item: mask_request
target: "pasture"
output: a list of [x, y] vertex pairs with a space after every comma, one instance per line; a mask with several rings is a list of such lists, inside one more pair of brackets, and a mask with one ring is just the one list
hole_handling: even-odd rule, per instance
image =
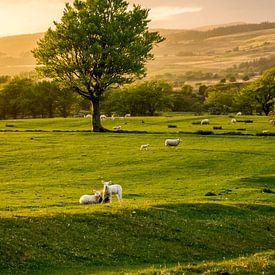
[[[256, 136], [265, 129], [274, 134], [274, 126], [269, 125], [267, 117], [244, 117], [254, 121], [247, 124], [242, 122], [232, 125], [228, 116], [210, 116], [210, 125], [191, 124], [205, 117], [185, 116], [178, 115], [149, 118], [129, 118], [118, 121], [107, 120], [103, 124], [110, 128], [119, 123], [125, 130], [137, 132], [113, 133], [90, 133], [90, 120], [82, 118], [17, 120], [0, 121], [0, 190], [0, 274], [109, 274], [113, 273], [142, 274], [158, 273], [173, 274], [216, 274], [222, 272], [233, 274], [274, 274], [275, 266], [275, 210], [275, 136]], [[123, 201], [120, 205], [114, 196], [112, 204], [96, 205], [79, 205], [79, 196], [103, 189], [101, 178], [123, 185]], [[164, 139], [180, 137], [183, 142], [177, 147], [164, 147]], [[140, 144], [150, 143], [149, 150], [139, 151]], [[199, 131], [214, 131], [211, 135], [190, 134]], [[213, 125], [222, 125], [222, 130], [213, 130]], [[177, 125], [171, 129], [168, 125]]]

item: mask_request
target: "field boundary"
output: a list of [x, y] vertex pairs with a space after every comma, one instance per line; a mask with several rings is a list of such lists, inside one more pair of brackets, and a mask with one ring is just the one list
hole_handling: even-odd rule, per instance
[[[140, 134], [176, 134], [182, 134], [203, 135], [216, 135], [221, 136], [219, 135], [225, 136], [223, 135], [230, 136], [275, 136], [275, 133], [258, 133], [254, 134], [248, 133], [243, 133], [239, 131], [235, 132], [234, 131], [218, 133], [214, 133], [213, 131], [208, 131], [200, 130], [193, 132], [180, 131], [178, 132], [158, 132], [152, 131], [154, 132], [142, 131], [128, 131], [126, 130], [112, 131], [110, 129], [109, 133], [114, 133], [121, 134], [119, 133]], [[38, 130], [23, 130], [15, 129], [17, 130], [5, 129], [0, 129], [0, 132], [21, 132], [19, 133], [29, 132], [33, 133], [35, 132], [56, 133], [60, 132], [61, 133], [82, 133], [80, 132], [87, 133], [93, 133], [93, 131], [91, 130]]]

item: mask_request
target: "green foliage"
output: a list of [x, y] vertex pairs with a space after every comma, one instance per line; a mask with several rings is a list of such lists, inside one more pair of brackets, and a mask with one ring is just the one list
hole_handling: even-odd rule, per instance
[[72, 91], [61, 89], [56, 82], [50, 81], [40, 81], [38, 82], [34, 79], [22, 77], [15, 77], [5, 84], [5, 85], [0, 92], [0, 119], [32, 117], [48, 117], [61, 116], [66, 117], [76, 112], [76, 109], [80, 109], [80, 100]]
[[10, 76], [6, 75], [0, 75], [0, 84], [2, 84], [8, 82], [8, 81], [10, 78]]
[[198, 90], [194, 91], [194, 88], [190, 85], [183, 85], [181, 89], [181, 91], [176, 91], [170, 95], [172, 96], [173, 104], [172, 111], [177, 112], [194, 112], [198, 114], [200, 114], [203, 110], [203, 102], [204, 98], [203, 93], [204, 95], [203, 87], [200, 87]]
[[275, 103], [275, 67], [273, 67], [263, 72], [262, 76], [253, 82], [248, 86], [244, 88], [243, 93], [244, 94], [249, 97], [256, 101], [261, 107], [262, 111], [268, 116], [269, 112], [273, 110], [273, 107]]
[[245, 73], [244, 79], [245, 81], [249, 80], [249, 76], [255, 76], [256, 73], [254, 72], [261, 72], [275, 66], [275, 55], [272, 55], [267, 58], [263, 57], [254, 59], [250, 61], [242, 62], [236, 66], [236, 65], [230, 68], [226, 69], [227, 72], [234, 73]]
[[145, 76], [145, 62], [154, 56], [150, 53], [154, 45], [164, 40], [157, 32], [149, 32], [148, 27], [148, 10], [143, 9], [139, 6], [134, 5], [133, 9], [128, 10], [128, 3], [123, 0], [101, 0], [103, 1], [90, 0], [86, 1], [76, 0], [72, 6], [67, 4], [62, 18], [60, 23], [55, 22], [55, 29], [49, 29], [39, 43], [37, 47], [33, 52], [39, 64], [43, 66], [37, 68], [44, 76], [51, 77], [61, 82], [66, 88], [70, 88], [84, 97], [92, 101], [93, 105], [93, 131], [100, 131], [105, 130], [101, 127], [99, 116], [100, 114], [99, 105], [102, 95], [106, 89], [114, 85], [118, 85], [132, 82], [135, 78]]
[[[1, 274], [103, 274], [120, 273], [145, 274], [165, 272], [176, 273], [216, 273], [222, 271], [237, 274], [271, 274], [274, 269], [274, 194], [261, 192], [265, 187], [274, 191], [274, 138], [254, 136], [208, 136], [186, 135], [175, 132], [155, 134], [65, 132], [49, 131], [53, 129], [84, 129], [89, 122], [83, 119], [52, 119], [18, 120], [2, 122], [1, 129], [6, 123], [13, 124], [15, 129], [43, 129], [49, 132], [0, 132], [1, 141], [0, 230], [0, 264]], [[78, 201], [80, 196], [95, 189], [102, 190], [101, 177], [123, 185], [124, 199], [121, 205], [114, 200], [111, 205], [80, 205]], [[153, 131], [167, 129], [167, 123], [184, 123], [180, 129], [186, 130], [192, 121], [202, 118], [192, 116], [188, 117], [177, 116], [173, 117], [147, 117], [144, 124], [137, 125], [141, 131], [146, 126]], [[183, 142], [176, 148], [166, 148], [163, 141], [170, 136], [182, 137]], [[210, 121], [228, 127], [228, 117], [212, 116]], [[265, 118], [254, 116], [254, 125], [258, 130], [267, 125]], [[141, 118], [128, 118], [126, 127], [135, 127]], [[149, 151], [140, 151], [139, 146], [145, 142], [151, 144]], [[204, 195], [211, 191], [216, 196], [208, 197]]]
[[207, 107], [210, 112], [210, 114], [227, 114], [231, 112], [235, 111], [234, 104], [234, 99], [238, 93], [239, 91], [239, 87], [235, 85], [231, 85], [220, 84], [209, 87], [207, 90], [207, 95], [204, 102], [205, 106]]
[[27, 111], [25, 107], [30, 99], [29, 93], [33, 88], [33, 82], [29, 79], [16, 77], [6, 84], [2, 90], [0, 95], [1, 99], [0, 104], [0, 117], [2, 118], [6, 118], [9, 114], [12, 118], [16, 118], [19, 117]]
[[164, 111], [171, 107], [171, 99], [170, 95], [172, 90], [172, 86], [166, 82], [162, 81], [146, 81], [142, 83], [125, 87], [121, 89], [110, 90], [104, 98], [102, 108], [106, 113], [110, 114], [115, 113], [120, 115], [124, 115], [128, 113], [135, 116], [145, 116], [149, 115], [152, 116], [156, 114], [156, 112]]

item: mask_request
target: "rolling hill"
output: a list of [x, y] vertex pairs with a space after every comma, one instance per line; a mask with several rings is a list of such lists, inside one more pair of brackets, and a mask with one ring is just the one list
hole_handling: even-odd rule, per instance
[[[219, 77], [229, 73], [257, 73], [271, 66], [275, 66], [275, 23], [269, 23], [265, 22], [260, 24], [242, 24], [217, 27], [212, 29], [206, 28], [206, 31], [196, 30], [173, 30], [163, 29], [157, 30], [167, 39], [154, 49], [155, 58], [148, 63], [148, 78], [167, 77], [182, 75], [192, 72], [203, 72], [207, 76], [213, 74]], [[43, 33], [5, 37], [0, 38], [0, 75], [13, 75], [33, 70], [35, 66], [35, 61], [31, 53], [37, 42], [43, 35]]]

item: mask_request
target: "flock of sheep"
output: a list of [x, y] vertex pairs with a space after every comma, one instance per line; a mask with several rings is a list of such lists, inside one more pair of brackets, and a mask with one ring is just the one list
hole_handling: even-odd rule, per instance
[[[122, 189], [121, 185], [116, 184], [110, 185], [112, 183], [111, 181], [107, 182], [102, 181], [104, 187], [102, 192], [94, 190], [94, 195], [85, 195], [81, 196], [79, 202], [82, 204], [97, 204], [108, 203], [112, 201], [112, 195], [117, 195], [119, 203], [120, 202], [122, 202]], [[164, 143], [165, 146], [177, 146], [183, 141], [179, 138], [175, 139], [166, 139]], [[140, 150], [147, 150], [150, 146], [150, 144], [143, 144], [140, 146]], [[210, 120], [208, 119], [204, 119], [199, 123], [202, 125], [206, 125], [210, 124]], [[236, 118], [232, 118], [230, 122], [234, 124], [238, 122]], [[116, 126], [115, 125], [114, 130], [121, 130], [121, 126]], [[106, 119], [106, 115], [101, 115], [100, 119], [104, 120]], [[239, 112], [235, 115], [238, 116], [243, 115], [241, 114], [243, 113]], [[125, 117], [130, 117], [130, 114], [126, 114]], [[113, 115], [111, 119], [114, 119]]]

